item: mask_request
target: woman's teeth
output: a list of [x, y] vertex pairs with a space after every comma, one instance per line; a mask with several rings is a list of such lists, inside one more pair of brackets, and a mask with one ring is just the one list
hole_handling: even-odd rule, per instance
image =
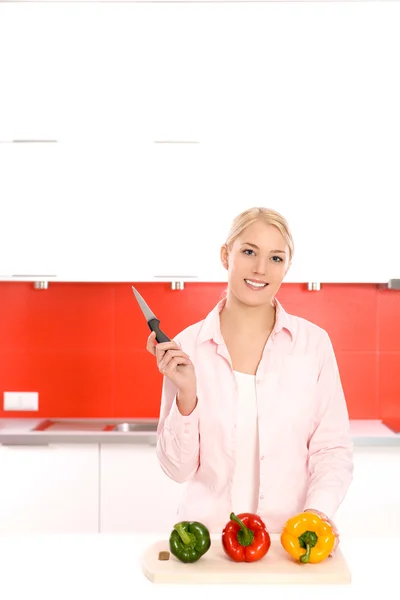
[[246, 279], [245, 282], [249, 285], [255, 288], [262, 288], [266, 286], [268, 284], [264, 283], [259, 283], [253, 282], [250, 280]]

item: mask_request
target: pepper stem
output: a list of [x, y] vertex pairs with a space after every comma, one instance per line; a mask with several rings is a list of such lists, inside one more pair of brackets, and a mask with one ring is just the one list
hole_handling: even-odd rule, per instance
[[186, 532], [182, 524], [180, 523], [179, 523], [174, 526], [174, 528], [178, 533], [181, 539], [184, 544], [190, 544], [192, 540], [192, 539], [188, 532]]
[[307, 543], [306, 546], [306, 553], [304, 554], [300, 557], [300, 561], [305, 564], [309, 562], [310, 555], [311, 549], [311, 545]]
[[306, 531], [298, 538], [300, 543], [301, 547], [306, 549], [306, 552], [300, 557], [300, 561], [304, 564], [308, 563], [309, 561], [311, 549], [315, 546], [318, 540], [318, 537], [315, 532], [310, 531]]
[[237, 534], [237, 538], [239, 542], [242, 546], [248, 546], [252, 544], [254, 539], [254, 532], [246, 527], [242, 521], [232, 512], [230, 515], [230, 519], [237, 523], [241, 528]]

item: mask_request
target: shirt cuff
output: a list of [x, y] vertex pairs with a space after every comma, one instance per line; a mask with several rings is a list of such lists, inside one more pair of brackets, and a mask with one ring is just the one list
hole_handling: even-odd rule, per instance
[[178, 409], [176, 396], [175, 395], [168, 418], [166, 421], [165, 425], [171, 433], [179, 437], [190, 438], [195, 435], [198, 436], [199, 420], [199, 416], [198, 401], [193, 411], [188, 415], [182, 415]]

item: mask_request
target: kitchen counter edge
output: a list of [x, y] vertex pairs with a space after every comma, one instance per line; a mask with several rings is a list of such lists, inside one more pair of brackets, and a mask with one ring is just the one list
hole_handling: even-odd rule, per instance
[[[0, 445], [28, 445], [73, 444], [124, 444], [147, 445], [155, 446], [157, 441], [156, 430], [159, 419], [131, 419], [102, 419], [98, 418], [88, 419], [57, 419], [29, 418], [25, 419], [11, 418], [0, 418]], [[368, 429], [364, 432], [358, 427], [351, 437], [355, 447], [400, 447], [400, 434], [393, 434], [387, 435], [388, 429], [380, 427], [373, 430]], [[142, 430], [132, 431], [115, 431], [111, 427], [124, 422], [140, 424]], [[47, 425], [51, 422], [59, 424], [58, 430], [53, 430], [42, 426]], [[79, 426], [87, 424], [90, 427], [79, 430]], [[65, 423], [65, 430], [60, 429]]]

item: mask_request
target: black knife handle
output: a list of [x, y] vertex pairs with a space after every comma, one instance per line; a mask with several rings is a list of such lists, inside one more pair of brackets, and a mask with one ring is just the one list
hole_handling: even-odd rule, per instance
[[149, 324], [150, 329], [156, 333], [156, 339], [158, 343], [167, 342], [171, 340], [166, 336], [166, 335], [159, 327], [160, 320], [154, 318], [149, 320], [148, 322], [148, 326]]

